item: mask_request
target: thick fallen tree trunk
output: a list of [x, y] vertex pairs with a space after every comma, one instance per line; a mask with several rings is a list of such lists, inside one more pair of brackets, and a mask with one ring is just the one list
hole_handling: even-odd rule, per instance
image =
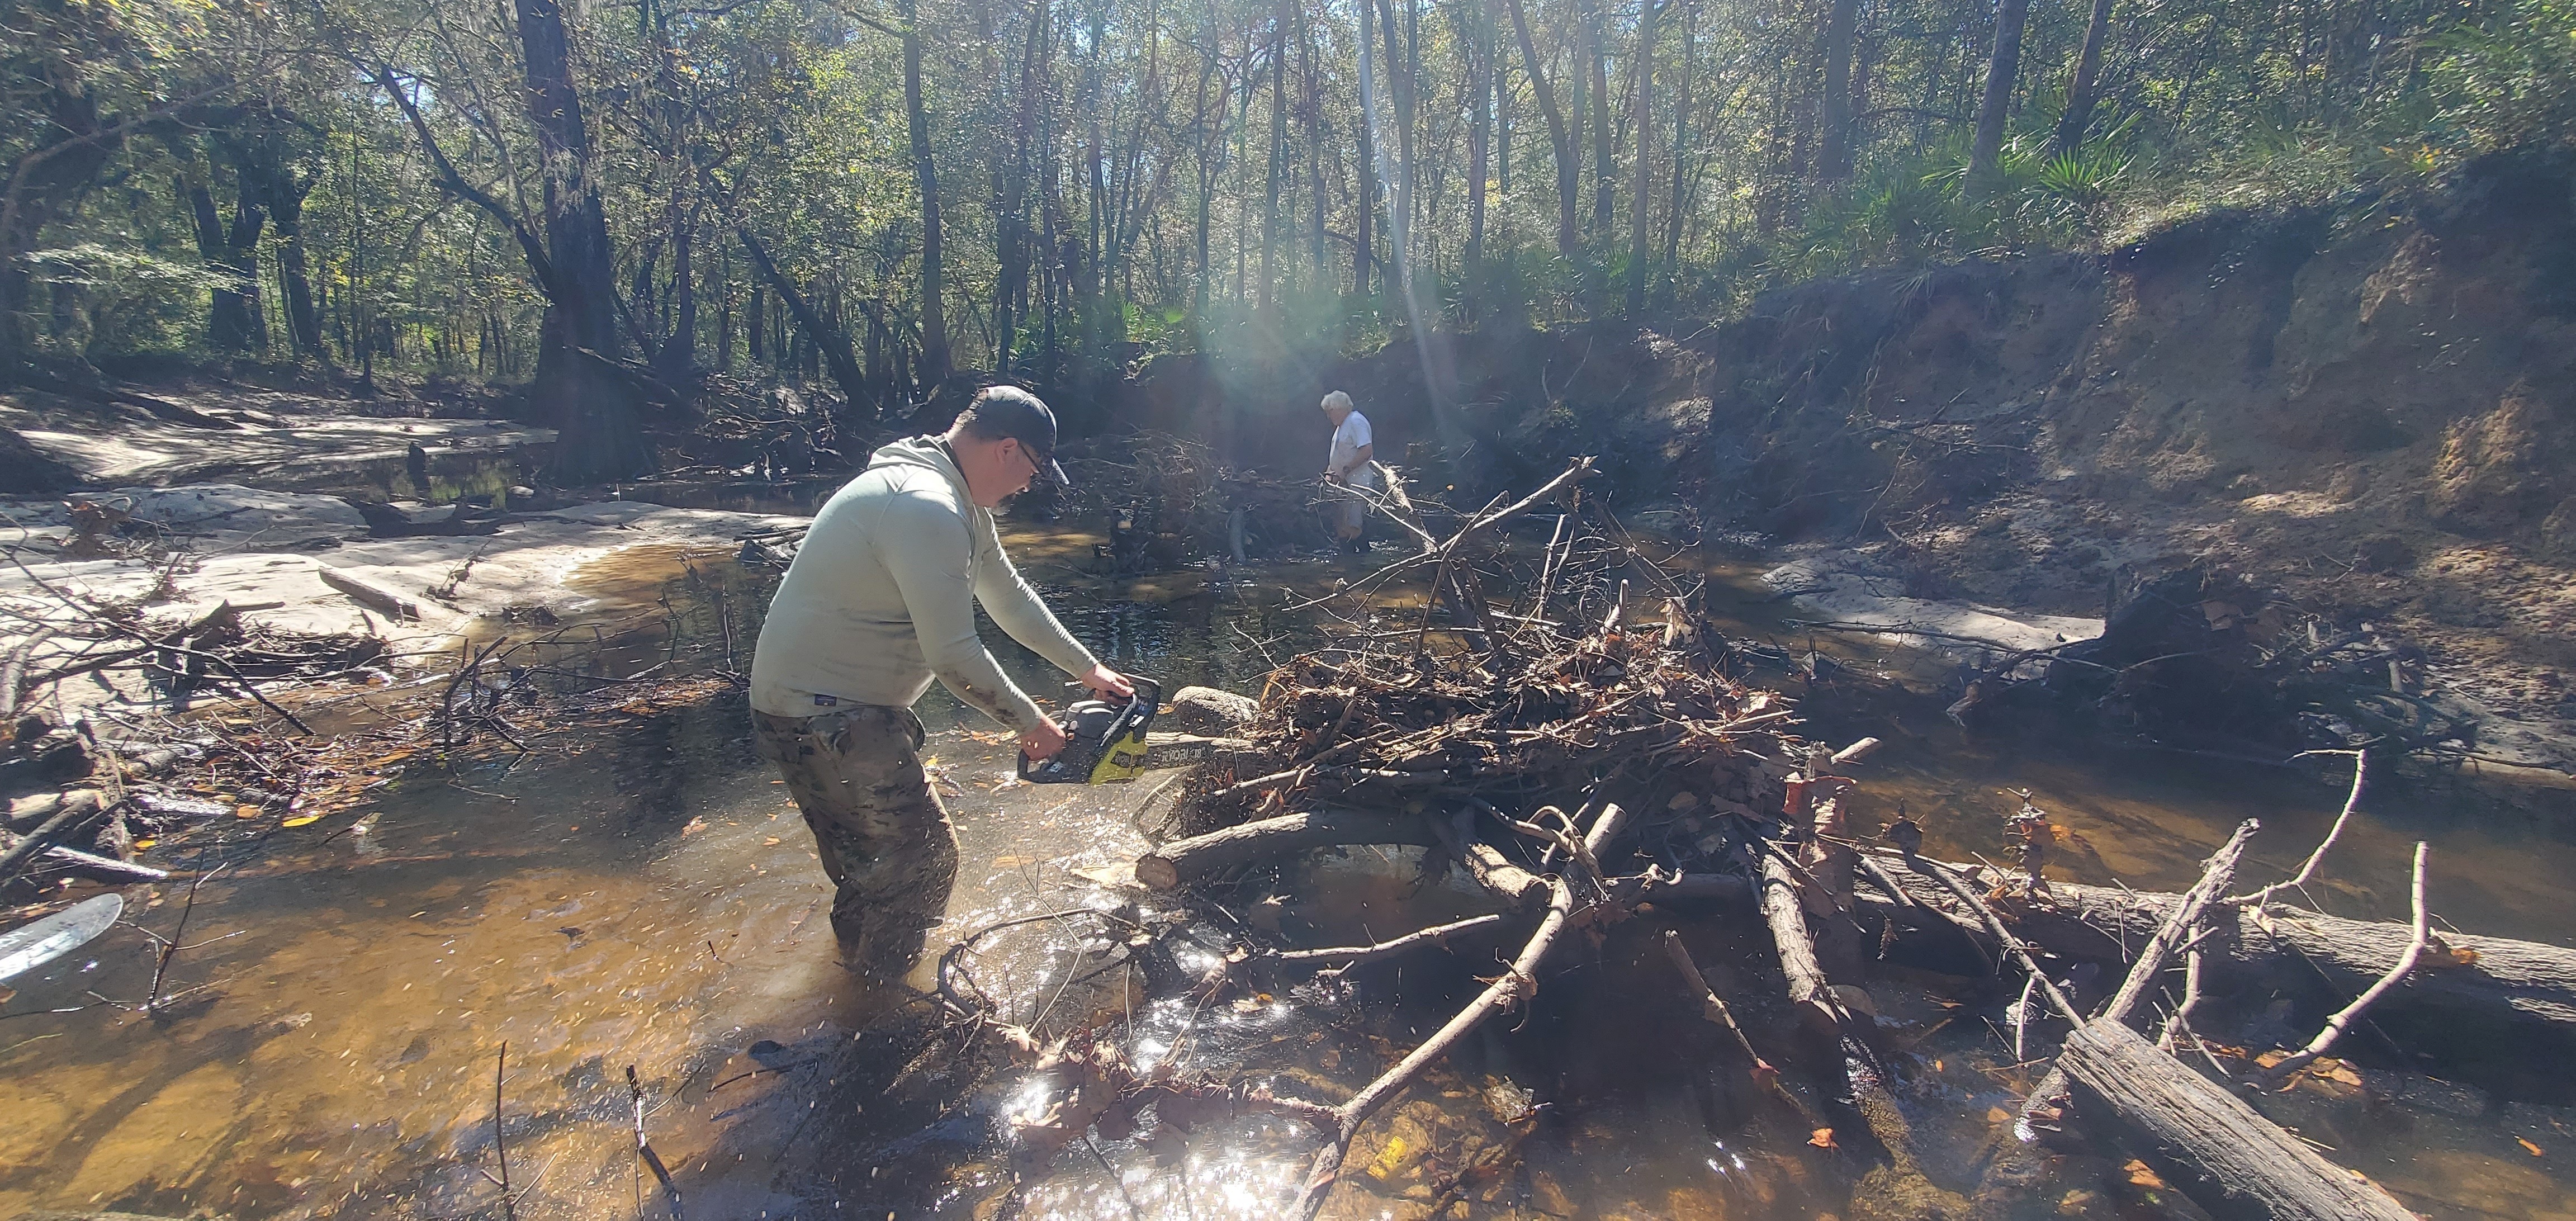
[[[2194, 947], [2204, 954], [2205, 968], [2220, 978], [2279, 979], [2289, 972], [2310, 973], [2349, 993], [2358, 994], [2394, 967], [2412, 940], [2409, 925], [2353, 920], [2276, 906], [2259, 918], [2242, 908], [2216, 905], [2202, 916], [2212, 932]], [[2442, 944], [2475, 956], [2473, 961], [2416, 972], [2381, 1001], [2382, 1011], [2419, 1011], [2576, 1028], [2576, 949], [2504, 938], [2445, 933]], [[2160, 927], [2181, 895], [2050, 882], [2055, 907], [2017, 910], [2010, 917], [2011, 932], [2033, 948], [2061, 958], [2121, 963]], [[1900, 868], [1888, 870], [1912, 902], [1903, 906], [1867, 890], [1856, 895], [1864, 919], [1892, 918], [1908, 929], [1948, 928], [1995, 948], [1977, 920], [1936, 881]], [[1670, 879], [1621, 878], [1612, 882], [1613, 894], [1641, 902], [1751, 903], [1754, 888], [1745, 878], [1724, 874], [1689, 874]], [[1950, 867], [1974, 876], [1976, 867]]]
[[1268, 818], [1164, 844], [1136, 861], [1136, 878], [1146, 886], [1161, 890], [1174, 889], [1262, 859], [1322, 847], [1359, 844], [1433, 845], [1439, 841], [1421, 818], [1364, 812], [1322, 811]]
[[2058, 1064], [2072, 1080], [2079, 1105], [2089, 1115], [2110, 1117], [2149, 1147], [2161, 1173], [2198, 1188], [2186, 1192], [2214, 1216], [2319, 1221], [2402, 1221], [2414, 1215], [2358, 1174], [2337, 1167], [2207, 1079], [2188, 1069], [2118, 1021], [2089, 1022], [2067, 1037]]
[[[2274, 978], [2313, 967], [2331, 987], [2351, 995], [2365, 990], [2394, 967], [2412, 942], [2412, 928], [2406, 923], [2351, 920], [2277, 905], [2258, 915], [2245, 907], [2214, 905], [2200, 917], [2212, 932], [2198, 946], [2207, 968], [2228, 976]], [[2380, 1003], [2392, 1010], [2417, 1007], [2576, 1027], [2576, 949], [2504, 938], [2445, 934], [2442, 943], [2474, 958], [2415, 973]], [[2182, 896], [2051, 881], [2047, 886], [2052, 905], [2028, 907], [2009, 916], [2014, 933], [2030, 944], [2062, 957], [2120, 962], [2162, 926]], [[1900, 873], [1900, 881], [1916, 901], [1974, 929], [1974, 919], [1932, 881]]]
[[[2201, 917], [2211, 933], [2195, 946], [2217, 978], [2278, 978], [2285, 971], [2315, 972], [2332, 988], [2357, 995], [2390, 971], [2412, 942], [2412, 929], [2404, 923], [2354, 920], [2275, 905], [2259, 916], [2244, 907], [2214, 905]], [[2451, 964], [2418, 970], [2381, 1002], [2383, 1012], [2420, 1010], [2576, 1028], [2576, 949], [2504, 938], [2448, 934], [2441, 940], [2454, 952], [2435, 960]], [[1359, 844], [1431, 845], [1440, 841], [1422, 819], [1339, 811], [1281, 816], [1169, 843], [1138, 860], [1138, 880], [1158, 889], [1169, 889], [1262, 859], [1327, 846]], [[2182, 896], [2051, 881], [2051, 905], [2018, 908], [2008, 915], [2013, 933], [2037, 950], [2072, 959], [2122, 963], [2161, 928]], [[1869, 890], [1857, 895], [1861, 907], [1913, 927], [1941, 920], [1983, 943], [1989, 940], [1977, 917], [1936, 881], [1903, 867], [1896, 853], [1874, 854], [1913, 902], [1902, 906]], [[1612, 879], [1611, 892], [1625, 901], [1745, 903], [1755, 897], [1753, 884], [1732, 875], [1694, 874], [1675, 879]], [[1520, 884], [1505, 889], [1524, 900], [1533, 881], [1489, 847], [1467, 840], [1459, 846], [1478, 852], [1470, 871], [1505, 870]], [[1974, 878], [1975, 866], [1949, 866]]]
[[1778, 842], [1763, 845], [1758, 904], [1772, 937], [1793, 1007], [1817, 1038], [1834, 1046], [1841, 1080], [1830, 1082], [1836, 1095], [1845, 1097], [1885, 1159], [1855, 1182], [1849, 1213], [1861, 1219], [1902, 1218], [1933, 1220], [1969, 1217], [1967, 1200], [1929, 1181], [1916, 1155], [1911, 1129], [1892, 1093], [1888, 1071], [1877, 1051], [1874, 1019], [1847, 1007], [1833, 986], [1830, 970], [1856, 971], [1862, 948], [1853, 915], [1859, 855], [1851, 848], [1839, 794], [1848, 782], [1826, 772], [1833, 763], [1864, 756], [1876, 741], [1829, 758], [1820, 747], [1788, 784]]

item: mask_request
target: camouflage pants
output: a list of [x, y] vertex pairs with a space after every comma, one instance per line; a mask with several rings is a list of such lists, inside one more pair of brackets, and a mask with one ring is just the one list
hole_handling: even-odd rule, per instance
[[889, 978], [900, 976], [921, 953], [928, 928], [940, 921], [957, 870], [958, 843], [952, 826], [923, 769], [919, 752], [924, 730], [910, 709], [856, 704], [839, 711], [802, 718], [752, 713], [758, 754], [776, 764], [814, 837], [823, 868], [837, 888], [830, 919], [846, 962]]

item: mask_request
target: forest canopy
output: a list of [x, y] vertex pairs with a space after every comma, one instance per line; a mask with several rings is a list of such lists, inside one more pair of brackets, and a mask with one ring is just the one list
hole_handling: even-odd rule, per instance
[[452, 7], [401, 0], [1, 0], [0, 370], [23, 379], [166, 358], [402, 369], [535, 383], [566, 429], [559, 478], [628, 478], [653, 466], [635, 423], [715, 373], [827, 386], [858, 421], [903, 414], [962, 371], [1075, 388], [1157, 350], [1247, 355], [1381, 343], [1402, 330], [1722, 313], [1766, 287], [1862, 266], [2107, 244], [2206, 210], [2314, 200], [2429, 176], [2480, 152], [2556, 138], [2576, 73], [2576, 5], [2564, 0], [2306, 0], [2258, 10], [2211, 0], [602, 0], [505, 0]]

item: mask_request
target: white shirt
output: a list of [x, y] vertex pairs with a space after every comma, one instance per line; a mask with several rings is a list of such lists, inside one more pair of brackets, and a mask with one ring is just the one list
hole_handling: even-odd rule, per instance
[[[1373, 445], [1373, 434], [1369, 422], [1361, 412], [1353, 409], [1339, 424], [1332, 435], [1327, 468], [1338, 473], [1351, 465], [1361, 449]], [[1349, 486], [1372, 489], [1375, 485], [1374, 469], [1364, 465], [1344, 476]]]

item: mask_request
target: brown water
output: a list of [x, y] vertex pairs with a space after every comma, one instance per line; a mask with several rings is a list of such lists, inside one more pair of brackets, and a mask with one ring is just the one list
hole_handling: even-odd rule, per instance
[[[521, 1218], [669, 1215], [635, 1155], [626, 1066], [645, 1087], [650, 1135], [697, 1217], [982, 1216], [1020, 1173], [1022, 1216], [1274, 1216], [1313, 1144], [1307, 1133], [1256, 1118], [1161, 1129], [1015, 1164], [993, 1120], [1045, 1092], [1009, 1071], [973, 1085], [919, 1040], [919, 1011], [866, 992], [832, 964], [825, 883], [784, 790], [750, 757], [739, 698], [666, 712], [523, 763], [415, 769], [368, 810], [303, 829], [204, 886], [170, 987], [193, 990], [159, 1021], [87, 1001], [138, 1001], [151, 986], [149, 943], [123, 928], [19, 987], [0, 1015], [0, 1217], [31, 1206], [263, 1217], [496, 1217], [495, 1063], [507, 1043], [500, 1130]], [[1804, 1217], [1836, 1206], [1852, 1165], [1750, 1095], [1729, 1053], [1681, 1000], [1649, 937], [1621, 933], [1573, 952], [1532, 1011], [1473, 1040], [1362, 1135], [1330, 1215], [1415, 1216], [1447, 1173], [1543, 1110], [1477, 1215]], [[1972, 741], [1920, 701], [1848, 681], [1810, 694], [1815, 737], [1889, 739], [1865, 772], [1864, 819], [1907, 805], [1951, 851], [1995, 853], [2020, 788], [2094, 850], [2065, 862], [2083, 879], [2173, 888], [2240, 817], [2263, 817], [2256, 877], [2284, 873], [2331, 817], [2340, 789], [2291, 773], [2188, 759]], [[1492, 961], [1489, 944], [1355, 972], [1355, 992], [1195, 1004], [1151, 998], [1141, 971], [1120, 965], [1068, 989], [1068, 967], [1101, 924], [1079, 916], [995, 934], [971, 969], [1010, 1016], [1055, 1032], [1102, 1023], [1136, 1056], [1331, 1101], [1348, 1095], [1437, 1022]], [[2572, 1216], [2576, 1120], [2547, 1102], [2415, 1079], [2375, 1103], [2300, 1092], [2264, 1105], [2430, 1214], [2448, 1216]], [[2314, 898], [2347, 915], [2399, 912], [2406, 842], [2432, 841], [2435, 909], [2467, 930], [2565, 942], [2576, 927], [2565, 829], [2484, 788], [2395, 782], [2378, 790]], [[1096, 881], [1147, 845], [1131, 819], [1153, 784], [1073, 789], [1006, 784], [1009, 758], [937, 692], [922, 706], [965, 850], [949, 931], [1127, 898]], [[1279, 585], [1313, 588], [1343, 569], [1316, 561], [1262, 570], [1248, 586], [1198, 572], [1118, 585], [1070, 574], [1091, 540], [1060, 534], [1015, 543], [1078, 633], [1113, 664], [1166, 679], [1243, 686], [1314, 623], [1277, 610]], [[1889, 968], [1870, 989], [1900, 1045], [1912, 1047], [1916, 1129], [1935, 1177], [1964, 1190], [2018, 1084], [1997, 994], [1968, 980]], [[720, 559], [636, 554], [577, 577], [638, 632], [621, 665], [681, 652], [714, 665], [726, 625], [746, 666], [762, 580]], [[1477, 908], [1453, 888], [1415, 886], [1408, 854], [1364, 851], [1302, 867], [1282, 888], [1281, 927], [1307, 945], [1385, 934]], [[1733, 921], [1683, 924], [1702, 963], [1763, 1040], [1781, 1032], [1763, 947]], [[1776, 632], [1778, 611], [1743, 571], [1717, 566], [1716, 608], [1739, 633]], [[2076, 1166], [2062, 1189], [2156, 1214], [2115, 1168]], [[129, 891], [135, 922], [169, 931], [184, 893], [169, 886]], [[987, 627], [986, 636], [1033, 691], [1061, 680]]]

